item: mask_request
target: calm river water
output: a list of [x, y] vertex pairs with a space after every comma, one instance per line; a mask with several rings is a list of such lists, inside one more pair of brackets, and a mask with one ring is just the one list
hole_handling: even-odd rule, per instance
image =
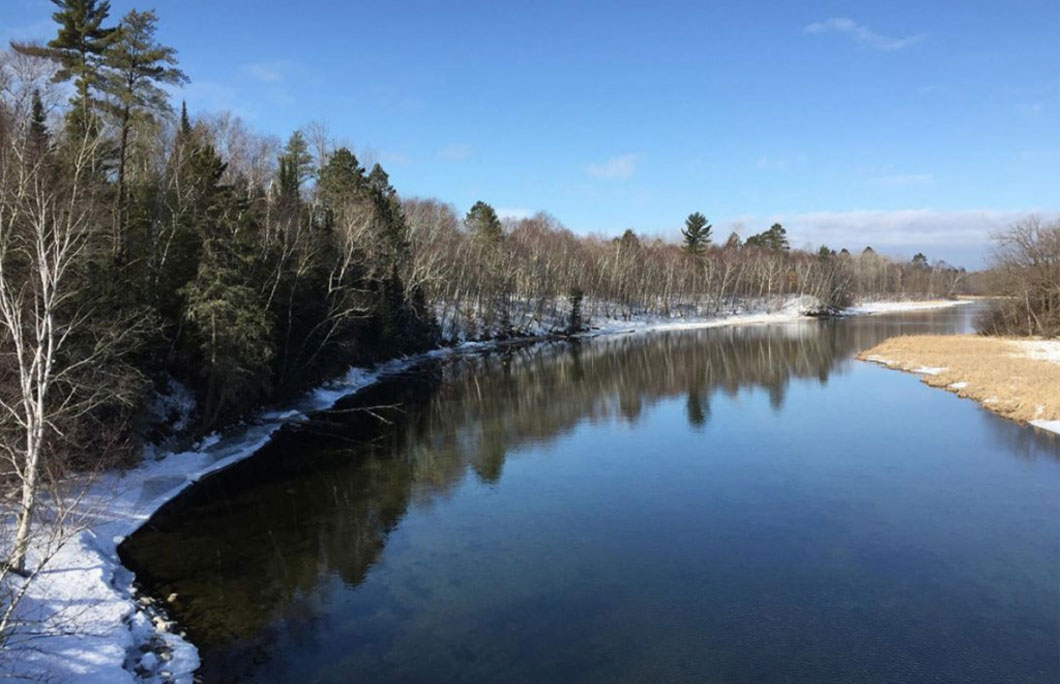
[[257, 456], [209, 479], [162, 510], [120, 550], [146, 589], [156, 596], [178, 595], [169, 611], [201, 649], [204, 682], [772, 682], [1049, 682], [1060, 681], [1060, 439], [1005, 420], [914, 377], [851, 359], [854, 353], [896, 333], [966, 331], [969, 310], [624, 336], [569, 344], [538, 345], [433, 362], [358, 394], [304, 428], [284, 432]]

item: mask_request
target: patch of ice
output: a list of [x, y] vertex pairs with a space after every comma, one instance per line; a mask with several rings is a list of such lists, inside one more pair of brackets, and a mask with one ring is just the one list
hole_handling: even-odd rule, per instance
[[966, 388], [968, 386], [968, 382], [961, 381], [952, 383], [947, 387], [958, 390]]
[[912, 369], [911, 372], [920, 374], [929, 375], [937, 375], [947, 369], [944, 367], [928, 367], [924, 366], [918, 368]]

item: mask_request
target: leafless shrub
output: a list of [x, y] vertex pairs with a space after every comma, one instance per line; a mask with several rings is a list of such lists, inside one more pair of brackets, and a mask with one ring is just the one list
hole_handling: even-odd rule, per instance
[[991, 268], [987, 276], [991, 291], [1000, 297], [976, 322], [977, 329], [981, 334], [1002, 335], [1020, 335], [1054, 337], [1060, 334], [1060, 219], [1047, 224], [1038, 216], [1032, 216], [995, 235], [995, 247], [990, 262]]

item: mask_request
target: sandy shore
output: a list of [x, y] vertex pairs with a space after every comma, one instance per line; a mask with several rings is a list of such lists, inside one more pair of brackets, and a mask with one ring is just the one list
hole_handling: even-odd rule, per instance
[[891, 338], [857, 356], [860, 360], [876, 362], [889, 367], [921, 374], [923, 382], [932, 386], [945, 388], [963, 397], [974, 399], [988, 409], [1008, 418], [1029, 423], [1040, 428], [1060, 433], [1060, 340], [1015, 339], [964, 335], [959, 336], [916, 335]]

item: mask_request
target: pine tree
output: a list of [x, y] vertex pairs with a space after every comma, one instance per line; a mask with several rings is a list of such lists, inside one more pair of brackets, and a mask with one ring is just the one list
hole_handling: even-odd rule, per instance
[[566, 331], [568, 335], [573, 335], [582, 331], [585, 327], [582, 308], [584, 296], [584, 291], [579, 287], [573, 287], [570, 291], [569, 296], [571, 307]]
[[503, 240], [503, 231], [501, 223], [495, 211], [492, 206], [482, 201], [477, 201], [468, 212], [465, 218], [465, 223], [474, 238], [486, 244], [497, 244]]
[[728, 238], [725, 244], [725, 249], [739, 249], [742, 245], [741, 239], [737, 232], [733, 231]]
[[917, 253], [913, 258], [911, 262], [913, 266], [920, 269], [924, 269], [928, 268], [928, 260], [926, 256], [922, 253]]
[[341, 147], [331, 154], [319, 174], [317, 185], [317, 192], [322, 202], [334, 210], [345, 201], [353, 198], [365, 184], [365, 171], [360, 165], [355, 155], [347, 147]]
[[158, 43], [155, 39], [157, 17], [153, 11], [141, 12], [132, 10], [123, 17], [115, 40], [103, 54], [103, 63], [107, 68], [101, 86], [108, 97], [106, 108], [119, 125], [118, 169], [117, 176], [118, 185], [117, 208], [115, 215], [114, 254], [119, 261], [123, 259], [126, 204], [126, 170], [128, 151], [128, 138], [133, 118], [139, 117], [150, 122], [155, 112], [166, 112], [170, 110], [167, 95], [158, 85], [181, 85], [188, 82], [187, 76], [177, 67], [176, 50]]
[[745, 245], [749, 247], [757, 247], [769, 249], [775, 251], [787, 251], [790, 247], [786, 233], [786, 231], [780, 223], [774, 223], [768, 230], [752, 236], [747, 239]]
[[388, 175], [379, 164], [375, 164], [367, 176], [367, 186], [372, 198], [375, 208], [379, 236], [384, 250], [384, 258], [389, 265], [402, 268], [407, 262], [410, 252], [410, 244], [408, 238], [408, 226], [395, 189], [390, 184]]
[[684, 251], [691, 256], [701, 256], [709, 243], [712, 227], [705, 216], [697, 211], [687, 217], [685, 225], [681, 232], [684, 240]]
[[57, 35], [44, 46], [12, 42], [12, 48], [17, 52], [47, 59], [56, 63], [59, 67], [53, 77], [54, 82], [74, 81], [76, 94], [72, 101], [75, 106], [71, 114], [82, 131], [91, 128], [90, 115], [92, 104], [91, 92], [100, 88], [103, 74], [101, 64], [105, 52], [119, 37], [118, 27], [104, 27], [103, 23], [109, 15], [110, 5], [109, 0], [51, 0], [59, 9], [51, 16], [59, 26]]
[[185, 174], [195, 200], [189, 220], [201, 246], [195, 271], [178, 291], [184, 302], [181, 317], [189, 330], [184, 349], [185, 361], [198, 373], [203, 398], [201, 419], [204, 426], [214, 425], [219, 419], [232, 417], [264, 395], [271, 381], [270, 363], [275, 354], [273, 339], [274, 325], [255, 281], [256, 261], [261, 246], [256, 241], [256, 227], [246, 199], [237, 196], [231, 187], [220, 184], [226, 166], [210, 145], [201, 145], [190, 154]]
[[187, 110], [186, 101], [182, 100], [181, 107], [180, 123], [178, 130], [178, 136], [182, 141], [186, 141], [190, 139], [192, 135], [192, 125]]
[[790, 247], [786, 232], [782, 225], [778, 223], [774, 223], [771, 227], [768, 232], [769, 237], [768, 242], [768, 246], [772, 249], [779, 251], [788, 251]]
[[297, 207], [300, 200], [302, 185], [313, 176], [312, 165], [313, 159], [303, 135], [300, 131], [295, 131], [289, 138], [281, 155], [278, 160], [278, 195], [281, 202]]
[[32, 94], [31, 113], [29, 132], [29, 141], [34, 154], [38, 158], [42, 157], [48, 150], [50, 145], [50, 135], [47, 128], [46, 115], [40, 96], [39, 89], [34, 89]]

